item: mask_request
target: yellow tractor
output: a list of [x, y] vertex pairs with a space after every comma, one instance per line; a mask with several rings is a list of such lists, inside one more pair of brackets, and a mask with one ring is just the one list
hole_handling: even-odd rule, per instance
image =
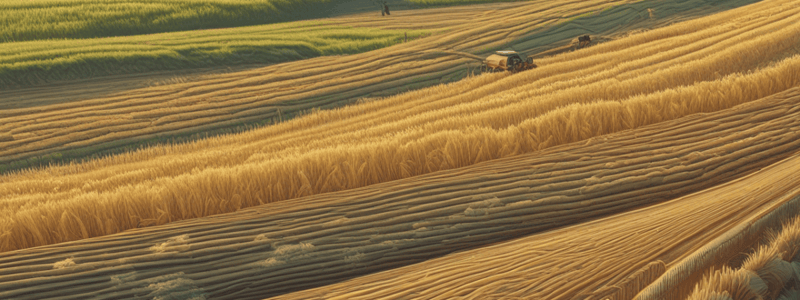
[[512, 50], [507, 50], [503, 51], [497, 51], [485, 59], [484, 63], [481, 67], [481, 72], [489, 72], [506, 71], [515, 72], [532, 69], [538, 67], [533, 62], [532, 58], [526, 58], [524, 55]]

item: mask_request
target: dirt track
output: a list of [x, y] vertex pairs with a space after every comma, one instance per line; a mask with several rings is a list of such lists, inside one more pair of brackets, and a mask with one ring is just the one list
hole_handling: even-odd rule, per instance
[[[136, 75], [57, 85], [50, 88], [0, 91], [0, 133], [10, 132], [15, 141], [0, 142], [0, 164], [63, 151], [65, 156], [82, 157], [96, 152], [159, 138], [202, 132], [254, 122], [277, 121], [295, 116], [298, 112], [312, 108], [330, 108], [349, 104], [362, 97], [379, 97], [464, 78], [481, 63], [469, 55], [484, 56], [496, 48], [508, 48], [530, 53], [567, 51], [576, 36], [590, 32], [599, 41], [633, 30], [660, 26], [679, 20], [697, 17], [752, 2], [748, 0], [730, 1], [722, 6], [710, 6], [703, 1], [686, 1], [682, 3], [615, 1], [610, 6], [609, 1], [541, 1], [535, 1], [420, 10], [399, 10], [384, 18], [373, 12], [327, 19], [334, 24], [388, 28], [424, 28], [443, 32], [434, 36], [358, 55], [318, 58], [211, 76], [186, 75], [192, 82], [144, 88], [137, 88], [152, 80], [166, 80], [168, 75], [147, 74], [146, 80]], [[596, 14], [569, 21], [565, 18], [592, 12]], [[649, 16], [648, 7], [655, 10], [654, 17]]]

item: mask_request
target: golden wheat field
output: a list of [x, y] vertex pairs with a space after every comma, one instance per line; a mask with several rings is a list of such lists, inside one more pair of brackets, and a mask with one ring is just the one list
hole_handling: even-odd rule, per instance
[[[797, 170], [800, 146], [800, 88], [796, 88], [714, 113], [694, 115], [527, 154], [488, 161], [465, 167], [332, 193], [320, 194], [246, 209], [233, 213], [181, 221], [106, 236], [0, 254], [0, 297], [15, 299], [79, 299], [92, 298], [109, 299], [184, 295], [186, 299], [259, 299], [270, 295], [289, 299], [324, 299], [469, 298], [568, 299], [683, 299], [705, 270], [723, 265], [800, 211]], [[797, 249], [797, 245], [785, 244], [782, 249]], [[285, 294], [310, 287], [318, 288]], [[381, 273], [366, 274], [398, 267]]]
[[[241, 134], [175, 146], [157, 147], [87, 163], [5, 175], [0, 186], [0, 226], [4, 233], [0, 245], [4, 251], [114, 233], [141, 226], [234, 211], [243, 207], [352, 188], [463, 166], [482, 161], [528, 152], [695, 113], [718, 110], [772, 94], [797, 84], [799, 57], [781, 58], [796, 48], [799, 39], [796, 10], [758, 2], [765, 9], [731, 19], [728, 14], [742, 14], [736, 10], [610, 42], [570, 54], [539, 60], [543, 67], [514, 76], [490, 74], [346, 108], [321, 111], [302, 118]], [[112, 137], [132, 132], [104, 127]], [[672, 47], [675, 39], [681, 39], [682, 47]], [[218, 113], [215, 108], [195, 113]], [[136, 119], [138, 114], [128, 113], [125, 118]], [[624, 63], [606, 57], [624, 57]], [[657, 64], [665, 60], [674, 64]]]
[[[205, 299], [256, 299], [331, 283], [323, 287], [279, 296], [287, 298], [363, 299], [400, 298], [413, 294], [420, 298], [484, 298], [504, 297], [560, 299], [577, 297], [629, 299], [646, 286], [654, 291], [640, 299], [679, 299], [673, 293], [687, 292], [705, 269], [721, 265], [800, 210], [797, 170], [800, 145], [800, 88], [793, 89], [714, 113], [694, 115], [527, 154], [488, 161], [465, 167], [348, 190], [273, 203], [222, 215], [186, 220], [100, 237], [0, 254], [0, 297], [15, 299], [59, 297], [63, 299], [155, 297], [184, 294]], [[376, 274], [365, 274], [396, 267], [400, 268]]]
[[[643, 17], [646, 5], [632, 0], [557, 1], [539, 0], [530, 2], [483, 5], [476, 9], [439, 9], [445, 12], [419, 13], [412, 11], [398, 11], [393, 19], [383, 19], [373, 14], [330, 19], [328, 26], [347, 26], [389, 29], [428, 30], [437, 34], [425, 39], [418, 39], [378, 51], [339, 57], [325, 57], [275, 65], [181, 84], [132, 90], [105, 97], [61, 103], [58, 95], [49, 105], [17, 108], [13, 106], [0, 111], [0, 134], [12, 137], [0, 140], [0, 168], [18, 165], [35, 165], [40, 161], [56, 161], [68, 157], [82, 157], [92, 153], [159, 139], [164, 136], [176, 136], [235, 126], [246, 122], [275, 123], [311, 109], [339, 107], [361, 97], [373, 98], [465, 77], [481, 63], [475, 59], [510, 43], [521, 51], [540, 51], [557, 42], [568, 42], [589, 26], [600, 38], [631, 25], [622, 22], [647, 26], [670, 22], [682, 15], [690, 15], [721, 8], [707, 4], [691, 11], [693, 3], [670, 1], [655, 3], [652, 7], [666, 16], [662, 18]], [[6, 97], [16, 103], [41, 102], [27, 93], [11, 93]], [[730, 0], [728, 5], [750, 3], [754, 0]], [[464, 19], [474, 20], [471, 24], [463, 24]]]
[[[798, 188], [800, 155], [794, 154], [786, 159], [743, 177], [659, 204], [555, 230], [533, 234], [514, 240], [458, 253], [344, 282], [275, 297], [269, 299], [398, 299], [412, 295], [416, 298], [439, 299], [686, 299], [687, 293], [695, 288], [713, 290], [707, 277], [699, 287], [695, 286], [701, 270], [720, 266], [767, 234], [767, 230], [800, 213], [800, 192]], [[768, 250], [759, 249], [741, 268], [755, 272], [769, 284], [769, 290], [753, 291], [752, 295], [770, 293], [775, 300], [788, 281], [798, 279], [789, 265], [799, 249], [794, 222], [790, 228], [773, 237]], [[747, 116], [770, 115], [762, 124], [745, 126], [756, 130], [736, 129], [751, 137], [797, 127], [786, 123], [793, 117], [769, 112], [784, 112], [800, 103], [800, 90], [795, 88], [787, 100], [772, 98], [763, 99], [752, 105], [739, 106], [736, 113], [715, 114], [691, 120], [691, 127], [708, 129], [721, 125], [715, 121], [722, 119], [746, 120]], [[720, 142], [722, 130], [695, 135], [679, 129], [683, 122], [668, 122], [634, 131], [640, 138], [622, 143], [623, 134], [607, 138], [621, 149], [648, 151], [640, 143], [649, 140], [665, 145], [665, 149], [698, 146], [706, 151], [698, 152], [698, 156], [737, 152], [730, 143], [725, 150], [708, 148], [709, 144]], [[509, 220], [507, 206], [524, 207], [535, 206], [545, 209], [547, 203], [566, 203], [566, 197], [560, 199], [541, 193], [543, 197], [530, 203], [509, 201], [501, 195], [497, 204], [479, 208], [478, 216], [485, 215], [483, 222]], [[647, 194], [648, 198], [656, 197], [672, 183], [670, 169], [652, 167], [644, 177], [657, 183]], [[585, 179], [586, 185], [580, 187], [581, 194], [598, 193], [598, 184], [613, 182], [615, 176], [606, 171], [604, 176], [595, 175]], [[553, 214], [552, 221], [574, 218], [585, 211], [563, 207], [561, 215]], [[588, 152], [598, 146], [592, 142], [583, 161], [590, 162], [599, 161], [608, 151]], [[770, 261], [779, 253], [784, 261], [777, 272]], [[653, 155], [651, 164], [670, 161], [659, 155]], [[616, 160], [610, 168], [623, 169], [626, 160]], [[526, 219], [523, 224], [533, 226], [542, 217]], [[636, 197], [613, 194], [614, 198], [630, 200]], [[750, 289], [749, 280], [746, 276], [741, 288]], [[557, 180], [542, 179], [541, 187]], [[581, 202], [581, 207], [589, 207], [594, 200]], [[690, 299], [716, 299], [696, 296], [696, 290]], [[577, 168], [580, 161], [564, 162]], [[423, 221], [414, 228], [434, 223]], [[469, 207], [479, 207], [482, 203], [474, 202]], [[545, 151], [545, 157], [556, 153]], [[637, 152], [636, 157], [648, 157]], [[642, 177], [637, 183], [646, 183]]]
[[[177, 133], [196, 133], [250, 121], [270, 120], [258, 128], [184, 143], [159, 145], [97, 159], [0, 173], [0, 299], [661, 299], [793, 299], [800, 294], [800, 188], [800, 0], [728, 1], [533, 1], [392, 12], [393, 19], [361, 14], [325, 19], [330, 25], [432, 31], [433, 35], [362, 54], [316, 58], [141, 88], [81, 100], [59, 101], [52, 89], [10, 91], [0, 105], [45, 95], [34, 104], [0, 110], [0, 164], [76, 151], [92, 152]], [[474, 74], [482, 58], [504, 46], [533, 55], [538, 68], [518, 73]], [[577, 35], [589, 29], [600, 43], [576, 50]]]

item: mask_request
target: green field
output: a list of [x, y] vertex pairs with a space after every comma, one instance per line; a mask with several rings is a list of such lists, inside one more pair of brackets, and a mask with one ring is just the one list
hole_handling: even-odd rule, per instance
[[[406, 31], [396, 31], [335, 26], [316, 21], [289, 22], [299, 20], [328, 17], [337, 5], [360, 7], [372, 5], [370, 1], [334, 0], [6, 0], [0, 2], [0, 80], [0, 88], [32, 86], [61, 80], [91, 78], [99, 76], [246, 64], [277, 63], [327, 55], [352, 54], [376, 49], [396, 44]], [[492, 2], [485, 0], [403, 0], [389, 1], [391, 5], [440, 6]], [[410, 39], [428, 33], [420, 31], [407, 31]]]
[[[332, 8], [342, 4], [352, 4], [356, 6], [375, 4], [375, 13], [380, 9], [379, 1], [352, 0], [141, 0], [2, 0], [0, 4], [0, 42], [28, 41], [57, 38], [89, 38], [136, 35], [155, 33], [269, 24], [328, 17], [332, 15]], [[390, 7], [405, 6], [422, 7], [517, 1], [521, 0], [389, 0]]]
[[88, 38], [132, 35], [201, 29], [257, 25], [323, 17], [327, 16], [331, 0], [34, 0], [2, 0], [0, 7], [0, 42], [25, 41], [55, 38]]
[[290, 23], [143, 35], [89, 39], [60, 39], [6, 43], [0, 49], [0, 86], [25, 86], [59, 80], [86, 78], [106, 75], [123, 74], [162, 70], [175, 70], [202, 67], [257, 63], [278, 63], [326, 55], [351, 54], [377, 49], [399, 43], [406, 32], [411, 39], [428, 33], [424, 31], [383, 30], [372, 28], [356, 28], [330, 25], [314, 21], [302, 21]]

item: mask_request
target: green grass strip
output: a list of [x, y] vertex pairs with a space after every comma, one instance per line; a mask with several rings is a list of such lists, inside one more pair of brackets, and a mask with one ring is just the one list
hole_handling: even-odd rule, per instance
[[329, 16], [336, 1], [326, 0], [2, 0], [0, 4], [0, 42], [26, 41], [57, 38], [90, 38], [135, 35], [154, 33], [267, 24], [325, 17]]
[[0, 48], [0, 87], [26, 86], [61, 80], [87, 78], [99, 76], [163, 70], [176, 70], [189, 68], [259, 63], [278, 63], [327, 55], [352, 54], [383, 48], [400, 42], [407, 31], [409, 38], [415, 38], [429, 33], [418, 30], [386, 30], [371, 28], [357, 28], [329, 25], [319, 22], [304, 21], [290, 23], [243, 27], [91, 39], [66, 39], [5, 43]]

